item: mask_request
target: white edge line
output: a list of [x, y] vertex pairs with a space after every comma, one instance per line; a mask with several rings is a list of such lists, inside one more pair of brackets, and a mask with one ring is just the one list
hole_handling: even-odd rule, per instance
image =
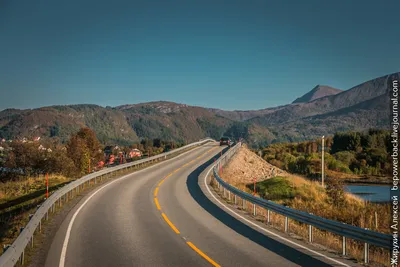
[[[61, 253], [60, 258], [59, 267], [64, 267], [65, 265], [65, 261], [68, 244], [73, 224], [77, 216], [81, 210], [89, 201], [95, 195], [106, 187], [118, 181], [120, 181], [130, 176], [157, 166], [158, 164], [149, 167], [139, 171], [128, 174], [110, 182], [106, 184], [91, 194], [81, 205], [75, 212], [70, 221], [67, 230], [63, 244]], [[173, 160], [182, 156], [188, 153], [198, 149], [202, 147], [204, 145], [202, 145], [198, 147], [185, 152], [175, 157], [159, 163], [160, 164], [164, 163], [168, 161]]]
[[339, 261], [329, 257], [323, 254], [306, 247], [302, 245], [292, 241], [275, 233], [268, 230], [256, 224], [240, 215], [228, 207], [215, 197], [215, 196], [211, 191], [207, 183], [207, 178], [209, 175], [210, 171], [214, 168], [215, 164], [213, 164], [211, 168], [208, 171], [204, 179], [204, 183], [210, 195], [222, 206], [227, 210], [234, 214], [238, 217], [261, 230], [281, 239], [289, 243], [306, 250], [324, 258], [332, 261], [340, 265], [348, 267], [352, 267], [351, 266]]

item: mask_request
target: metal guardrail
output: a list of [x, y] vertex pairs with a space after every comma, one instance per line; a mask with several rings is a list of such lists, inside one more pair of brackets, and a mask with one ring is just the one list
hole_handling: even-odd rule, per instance
[[81, 191], [85, 183], [93, 181], [96, 185], [98, 179], [108, 178], [110, 176], [116, 175], [121, 171], [131, 170], [136, 167], [150, 162], [151, 163], [155, 162], [161, 159], [166, 159], [170, 158], [175, 154], [182, 152], [190, 148], [214, 141], [216, 141], [208, 137], [197, 142], [189, 144], [180, 148], [148, 158], [112, 167], [93, 173], [89, 174], [66, 185], [52, 194], [38, 209], [17, 238], [0, 257], [0, 267], [13, 267], [19, 262], [23, 263], [25, 250], [29, 243], [33, 244], [33, 236], [38, 227], [41, 232], [41, 224], [43, 219], [48, 219], [49, 212], [53, 212], [58, 201], [59, 206], [73, 196], [74, 193], [77, 194]]
[[229, 192], [245, 201], [252, 203], [254, 208], [254, 215], [256, 215], [256, 206], [266, 209], [268, 213], [271, 211], [285, 216], [285, 232], [288, 228], [288, 218], [309, 225], [308, 229], [309, 241], [312, 242], [312, 227], [314, 227], [342, 236], [343, 240], [342, 254], [346, 256], [346, 238], [353, 239], [364, 243], [364, 262], [369, 263], [368, 255], [369, 245], [373, 245], [382, 248], [387, 249], [391, 249], [391, 235], [381, 233], [335, 221], [316, 216], [309, 213], [297, 210], [274, 203], [274, 202], [257, 197], [242, 191], [236, 188], [222, 180], [218, 173], [218, 170], [227, 163], [232, 156], [236, 153], [241, 146], [241, 143], [238, 143], [222, 156], [216, 163], [213, 170], [214, 176], [219, 188], [222, 187]]

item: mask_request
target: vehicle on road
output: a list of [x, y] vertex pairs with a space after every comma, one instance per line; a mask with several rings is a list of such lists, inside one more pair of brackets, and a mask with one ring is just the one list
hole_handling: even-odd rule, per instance
[[232, 144], [232, 140], [228, 137], [221, 137], [220, 142], [220, 146], [225, 145], [231, 146]]

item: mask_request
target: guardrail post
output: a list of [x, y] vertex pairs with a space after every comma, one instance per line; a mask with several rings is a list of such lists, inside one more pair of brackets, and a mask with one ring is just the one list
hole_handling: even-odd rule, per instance
[[242, 199], [243, 210], [246, 210], [246, 200], [244, 199]]
[[228, 198], [230, 202], [231, 200], [231, 193], [232, 192], [228, 191]]
[[309, 242], [312, 243], [313, 241], [313, 226], [311, 225], [309, 225], [308, 230], [309, 234], [308, 232]]
[[256, 208], [256, 204], [253, 204], [253, 215], [256, 216], [257, 215]]
[[344, 235], [342, 238], [342, 255], [345, 256], [346, 254], [346, 238]]
[[286, 215], [285, 220], [285, 233], [289, 232], [288, 231], [288, 218]]
[[369, 263], [369, 245], [368, 243], [364, 243], [364, 263], [367, 264]]
[[234, 204], [237, 205], [237, 197], [238, 196], [234, 195]]
[[226, 190], [224, 186], [223, 191], [223, 197], [227, 196], [226, 195]]
[[269, 226], [270, 222], [270, 211], [271, 210], [267, 209], [267, 223]]
[[31, 248], [35, 247], [34, 246], [34, 237], [32, 234], [31, 238], [30, 243], [31, 241]]
[[24, 250], [23, 250], [20, 257], [20, 262], [22, 266], [24, 263]]
[[42, 230], [42, 223], [40, 218], [39, 223], [39, 231], [41, 234]]

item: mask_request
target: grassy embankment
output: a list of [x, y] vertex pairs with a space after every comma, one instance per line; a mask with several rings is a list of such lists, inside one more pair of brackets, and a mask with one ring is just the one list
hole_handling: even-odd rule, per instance
[[[2, 249], [5, 244], [11, 244], [18, 235], [21, 227], [25, 226], [29, 220], [29, 214], [35, 213], [37, 206], [45, 200], [46, 187], [45, 180], [45, 176], [40, 176], [38, 177], [25, 177], [18, 180], [10, 181], [4, 183], [0, 183], [0, 244]], [[51, 193], [72, 180], [66, 177], [59, 175], [49, 175], [49, 192]]]
[[[360, 227], [367, 228], [384, 233], [389, 233], [390, 225], [390, 208], [389, 204], [378, 204], [366, 202], [348, 193], [344, 194], [345, 202], [339, 207], [327, 193], [326, 189], [322, 188], [318, 182], [311, 181], [304, 178], [287, 173], [283, 175], [267, 179], [260, 179], [256, 184], [256, 195], [283, 205], [329, 219], [340, 221]], [[247, 182], [241, 182], [239, 178], [241, 172], [245, 173], [250, 171], [251, 168], [242, 167], [251, 162], [256, 162], [255, 158], [249, 159], [249, 153], [244, 157], [239, 155], [238, 159], [232, 159], [233, 163], [228, 165], [223, 171], [221, 175], [224, 180], [236, 187], [252, 194], [254, 185]], [[314, 229], [313, 236], [313, 242], [321, 245], [334, 252], [340, 252], [342, 248], [342, 241], [341, 237], [318, 229]], [[370, 246], [370, 260], [373, 265], [382, 266], [387, 266], [389, 259], [389, 252], [382, 249]], [[363, 244], [352, 240], [347, 240], [347, 254], [360, 262], [363, 260]], [[308, 240], [308, 229], [306, 225], [290, 220], [289, 232], [296, 237]], [[284, 229], [284, 216], [270, 212], [271, 226], [281, 230]], [[258, 207], [257, 212], [257, 219], [266, 222], [266, 211]], [[240, 172], [236, 171], [236, 177], [233, 176], [229, 169], [231, 164], [235, 164], [243, 169]], [[248, 202], [246, 210], [252, 211], [252, 205]], [[245, 163], [234, 162], [244, 159]], [[240, 200], [237, 206], [242, 207], [242, 203]], [[377, 216], [375, 220], [375, 213]]]

